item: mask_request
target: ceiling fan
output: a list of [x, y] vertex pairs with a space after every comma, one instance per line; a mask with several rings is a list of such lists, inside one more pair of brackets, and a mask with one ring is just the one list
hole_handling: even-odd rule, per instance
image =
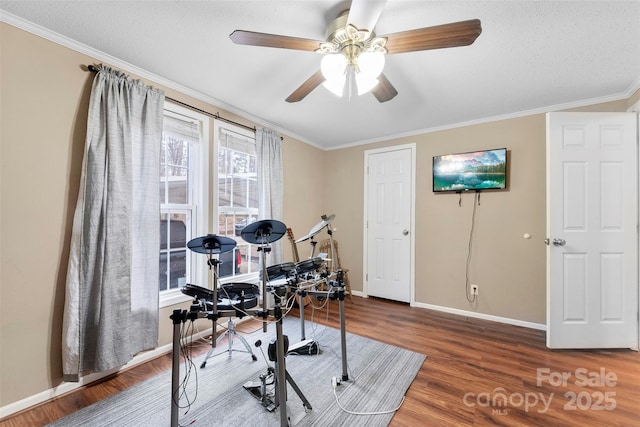
[[354, 85], [360, 94], [371, 91], [379, 102], [387, 102], [399, 93], [382, 72], [385, 55], [425, 50], [471, 45], [482, 32], [480, 20], [476, 19], [399, 32], [378, 37], [373, 31], [387, 0], [352, 0], [350, 9], [344, 11], [327, 27], [325, 41], [241, 30], [234, 30], [229, 37], [236, 44], [319, 52], [324, 55], [320, 69], [309, 78], [285, 99], [290, 103], [300, 101], [321, 84], [338, 95], [342, 95], [346, 87], [349, 95]]

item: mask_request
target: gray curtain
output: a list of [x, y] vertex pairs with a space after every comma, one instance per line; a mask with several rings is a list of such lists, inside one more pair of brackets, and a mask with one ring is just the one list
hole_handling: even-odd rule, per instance
[[[269, 129], [257, 127], [256, 132], [257, 168], [258, 177], [259, 199], [259, 211], [262, 219], [272, 219], [282, 221], [283, 201], [283, 176], [281, 146], [281, 139], [277, 133]], [[282, 239], [272, 244], [272, 251], [270, 256], [269, 265], [282, 263], [283, 257]]]
[[80, 188], [74, 219], [67, 277], [63, 327], [63, 372], [65, 381], [78, 381], [80, 376], [92, 372], [104, 372], [127, 364], [138, 352], [156, 347], [158, 335], [159, 220], [159, 156], [161, 143], [164, 94], [103, 65], [94, 78], [90, 102]]

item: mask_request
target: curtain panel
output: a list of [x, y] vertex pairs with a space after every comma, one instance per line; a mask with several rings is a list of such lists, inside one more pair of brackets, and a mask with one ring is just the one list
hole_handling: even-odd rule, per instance
[[80, 376], [92, 372], [103, 372], [125, 365], [139, 352], [156, 347], [158, 338], [159, 216], [159, 167], [162, 132], [164, 93], [103, 65], [94, 78], [90, 101], [80, 187], [74, 219], [67, 277], [63, 327], [63, 372], [65, 381], [78, 381]]
[[[277, 133], [269, 129], [257, 127], [256, 132], [257, 170], [259, 190], [259, 211], [263, 219], [272, 219], [282, 221], [283, 207], [283, 168], [282, 166], [281, 139]], [[273, 243], [272, 247], [270, 264], [274, 265], [282, 262], [284, 257], [282, 245], [281, 241]]]

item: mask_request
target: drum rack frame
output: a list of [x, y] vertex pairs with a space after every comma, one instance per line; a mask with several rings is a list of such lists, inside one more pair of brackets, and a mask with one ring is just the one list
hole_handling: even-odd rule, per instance
[[[280, 411], [281, 427], [288, 427], [288, 419], [286, 405], [286, 375], [285, 354], [282, 324], [282, 310], [279, 306], [266, 310], [249, 310], [241, 313], [236, 310], [222, 310], [204, 311], [192, 306], [191, 310], [175, 309], [170, 316], [173, 326], [172, 363], [171, 404], [171, 427], [179, 427], [179, 401], [180, 373], [180, 324], [205, 318], [215, 321], [222, 317], [234, 317], [240, 315], [252, 315], [263, 319], [264, 323], [270, 315], [276, 319], [277, 375], [278, 388], [276, 392], [279, 399], [283, 397], [280, 403]], [[341, 342], [342, 380], [347, 382], [348, 376], [346, 338], [344, 307], [345, 289], [344, 284], [339, 278], [337, 282], [341, 285], [330, 291], [320, 291], [296, 290], [301, 302], [304, 295], [322, 296], [333, 299], [337, 299], [339, 303]], [[301, 333], [304, 338], [304, 305], [300, 304]]]

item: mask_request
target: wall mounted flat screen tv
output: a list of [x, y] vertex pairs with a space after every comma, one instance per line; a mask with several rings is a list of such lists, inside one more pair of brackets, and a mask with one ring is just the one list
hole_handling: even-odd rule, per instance
[[500, 148], [473, 152], [444, 155], [433, 157], [433, 192], [455, 192], [506, 189], [506, 177], [507, 165], [506, 148]]

